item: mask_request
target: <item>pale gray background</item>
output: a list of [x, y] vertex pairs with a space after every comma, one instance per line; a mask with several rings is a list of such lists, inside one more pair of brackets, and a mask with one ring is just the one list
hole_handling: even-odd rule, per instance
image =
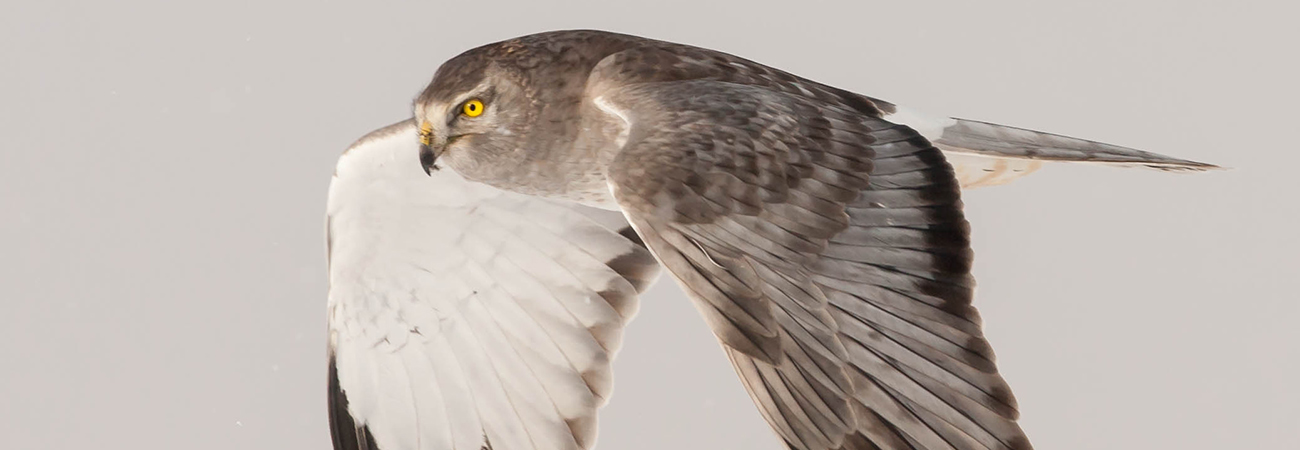
[[[1087, 166], [1050, 168], [1011, 185], [972, 192], [965, 197], [976, 240], [979, 305], [1003, 370], [1020, 400], [1024, 426], [1038, 449], [1300, 448], [1300, 381], [1297, 206], [1297, 12], [1293, 2], [1089, 1], [1070, 6], [1037, 2], [761, 2], [649, 1], [628, 4], [512, 2], [303, 2], [218, 1], [6, 2], [0, 14], [0, 353], [0, 447], [16, 449], [327, 449], [325, 408], [323, 204], [335, 157], [357, 136], [408, 115], [409, 102], [443, 60], [479, 44], [548, 29], [599, 28], [717, 48], [845, 88], [930, 111], [1053, 131], [1233, 166], [1235, 171], [1191, 176]], [[666, 279], [648, 294], [618, 361], [616, 395], [602, 417], [601, 449], [778, 449], [693, 308]]]

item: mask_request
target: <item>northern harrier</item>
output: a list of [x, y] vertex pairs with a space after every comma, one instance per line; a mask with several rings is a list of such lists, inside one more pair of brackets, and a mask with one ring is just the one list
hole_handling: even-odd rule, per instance
[[527, 36], [472, 49], [444, 63], [414, 103], [413, 117], [360, 138], [339, 160], [328, 201], [330, 410], [335, 449], [440, 450], [590, 449], [596, 441], [597, 413], [611, 395], [611, 366], [624, 327], [637, 311], [637, 297], [665, 268], [701, 312], [766, 421], [790, 449], [1028, 449], [1013, 395], [999, 374], [972, 301], [971, 250], [959, 189], [1001, 183], [1035, 170], [1044, 161], [1077, 161], [1197, 171], [1215, 166], [1094, 142], [975, 121], [926, 116], [888, 102], [832, 87], [722, 52], [625, 35], [593, 31], [560, 31]]

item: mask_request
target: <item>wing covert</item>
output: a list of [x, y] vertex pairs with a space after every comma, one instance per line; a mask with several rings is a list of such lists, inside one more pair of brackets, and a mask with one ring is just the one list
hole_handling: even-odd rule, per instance
[[687, 292], [718, 337], [754, 401], [778, 435], [793, 449], [1026, 449], [1030, 446], [1016, 423], [1016, 403], [997, 370], [971, 301], [973, 289], [968, 227], [961, 210], [959, 186], [941, 152], [910, 128], [896, 125], [846, 105], [754, 86], [701, 80], [626, 85], [606, 92], [604, 100], [634, 116], [628, 140], [608, 172], [614, 195], [645, 243]]

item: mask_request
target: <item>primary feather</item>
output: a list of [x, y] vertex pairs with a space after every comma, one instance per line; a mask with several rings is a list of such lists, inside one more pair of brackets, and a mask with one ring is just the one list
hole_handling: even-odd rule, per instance
[[967, 227], [960, 208], [959, 188], [941, 153], [912, 130], [838, 105], [764, 89], [709, 81], [632, 85], [605, 95], [636, 118], [629, 140], [609, 170], [615, 196], [647, 245], [688, 293], [723, 344], [751, 396], [775, 431], [794, 449], [916, 448], [1025, 449], [1029, 444], [1016, 422], [1016, 402], [998, 372], [973, 307]]

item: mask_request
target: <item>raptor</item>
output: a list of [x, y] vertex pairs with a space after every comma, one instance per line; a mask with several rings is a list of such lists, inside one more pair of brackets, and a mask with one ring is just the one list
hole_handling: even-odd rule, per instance
[[755, 404], [780, 440], [791, 449], [1029, 449], [1012, 392], [1000, 375], [974, 306], [969, 227], [962, 210], [961, 189], [1004, 183], [1054, 161], [1146, 167], [1169, 171], [1203, 171], [1216, 166], [1101, 143], [965, 119], [929, 116], [886, 101], [836, 88], [723, 52], [601, 31], [558, 31], [525, 36], [472, 49], [445, 62], [414, 101], [412, 117], [364, 136], [340, 157], [328, 197], [329, 285], [329, 407], [335, 449], [400, 450], [569, 450], [595, 447], [598, 411], [612, 396], [611, 364], [641, 294], [663, 270], [675, 280], [709, 325]]

